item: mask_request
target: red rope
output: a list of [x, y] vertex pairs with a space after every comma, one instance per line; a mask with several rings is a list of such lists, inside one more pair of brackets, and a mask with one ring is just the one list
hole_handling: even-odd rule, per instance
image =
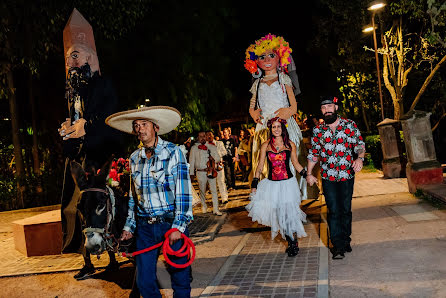
[[[163, 255], [167, 263], [172, 266], [176, 268], [185, 268], [191, 265], [195, 258], [195, 247], [192, 241], [185, 235], [181, 232], [181, 237], [183, 240], [183, 246], [177, 251], [173, 250], [170, 246], [169, 239], [169, 235], [174, 232], [178, 231], [175, 227], [166, 232], [164, 236], [165, 240], [159, 243], [144, 249], [131, 253], [127, 253], [123, 252], [122, 255], [124, 257], [133, 257], [140, 254], [150, 251], [157, 248], [161, 246], [163, 247]], [[189, 260], [184, 264], [178, 264], [173, 262], [169, 259], [168, 255], [179, 257], [183, 257], [187, 255]], [[190, 251], [192, 248], [192, 254]]]

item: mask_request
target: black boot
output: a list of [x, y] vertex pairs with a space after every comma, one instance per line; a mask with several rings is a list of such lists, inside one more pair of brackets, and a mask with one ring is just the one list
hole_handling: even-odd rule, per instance
[[293, 257], [297, 255], [299, 251], [298, 242], [297, 240], [291, 239], [291, 237], [287, 236], [286, 235], [286, 239], [288, 242], [288, 247], [285, 252], [287, 253], [289, 257]]

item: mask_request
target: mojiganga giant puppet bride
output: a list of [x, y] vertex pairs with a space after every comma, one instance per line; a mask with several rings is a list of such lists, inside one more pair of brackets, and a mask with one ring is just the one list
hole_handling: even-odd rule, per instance
[[[245, 68], [251, 73], [255, 80], [250, 90], [252, 94], [249, 111], [252, 118], [257, 123], [253, 142], [252, 153], [252, 157], [253, 169], [251, 175], [251, 179], [255, 172], [259, 161], [260, 147], [269, 137], [269, 131], [267, 127], [267, 121], [275, 117], [278, 117], [287, 121], [287, 128], [290, 139], [298, 148], [302, 137], [300, 129], [293, 116], [297, 111], [296, 95], [300, 94], [300, 89], [296, 72], [296, 68], [291, 55], [292, 50], [283, 37], [268, 34], [249, 46], [246, 51]], [[302, 199], [307, 198], [306, 185], [306, 180], [296, 174], [298, 181]], [[261, 179], [268, 175], [266, 162], [261, 173]], [[295, 170], [291, 163], [290, 168], [294, 175]]]

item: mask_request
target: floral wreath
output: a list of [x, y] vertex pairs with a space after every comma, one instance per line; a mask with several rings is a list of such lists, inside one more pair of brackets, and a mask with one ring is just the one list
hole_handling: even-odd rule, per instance
[[259, 56], [268, 50], [273, 50], [279, 57], [279, 65], [284, 68], [291, 63], [290, 55], [292, 50], [289, 46], [288, 42], [285, 41], [283, 37], [269, 34], [260, 39], [255, 41], [255, 43], [250, 45], [247, 49], [245, 53], [245, 62], [244, 66], [252, 74], [256, 73], [258, 69], [256, 61]]
[[273, 122], [277, 121], [286, 126], [287, 125], [287, 121], [284, 119], [278, 117], [274, 117], [274, 118], [268, 120], [267, 125], [269, 127], [271, 127]]

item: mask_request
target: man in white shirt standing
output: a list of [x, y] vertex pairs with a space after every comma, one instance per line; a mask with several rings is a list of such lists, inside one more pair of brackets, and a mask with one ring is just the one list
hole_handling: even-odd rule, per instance
[[207, 213], [207, 206], [205, 200], [206, 188], [208, 182], [212, 196], [213, 208], [213, 213], [217, 215], [223, 215], [219, 210], [218, 203], [218, 198], [216, 182], [216, 178], [209, 177], [208, 174], [207, 164], [210, 158], [213, 158], [215, 162], [219, 161], [221, 159], [216, 146], [211, 145], [206, 147], [206, 137], [205, 132], [198, 132], [198, 142], [191, 148], [189, 160], [190, 166], [190, 173], [191, 177], [196, 175], [198, 182], [200, 190], [200, 198], [202, 205], [202, 209], [203, 213]]
[[208, 131], [207, 133], [206, 131], [206, 138], [207, 142], [206, 145], [211, 146], [213, 145], [217, 147], [217, 151], [220, 157], [219, 161], [215, 160], [222, 166], [216, 168], [218, 172], [217, 179], [216, 177], [217, 181], [218, 189], [220, 193], [222, 201], [222, 203], [227, 203], [228, 201], [228, 195], [226, 186], [225, 181], [224, 168], [222, 164], [222, 157], [226, 154], [226, 150], [224, 146], [223, 142], [214, 140], [214, 136], [212, 131]]

